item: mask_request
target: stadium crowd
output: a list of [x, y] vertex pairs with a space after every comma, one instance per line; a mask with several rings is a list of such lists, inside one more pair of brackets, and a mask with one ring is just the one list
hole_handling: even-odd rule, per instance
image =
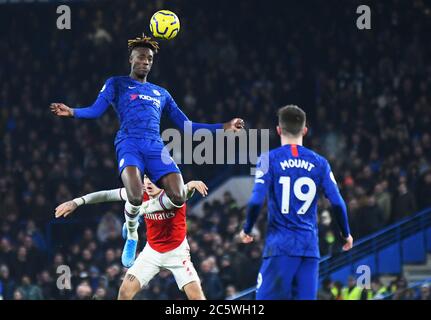
[[[277, 12], [257, 1], [207, 3], [171, 1], [168, 8], [179, 14], [183, 28], [175, 40], [161, 43], [161, 50], [155, 61], [150, 81], [166, 87], [191, 120], [203, 122], [221, 122], [238, 115], [246, 120], [248, 128], [271, 128], [271, 147], [277, 146], [279, 142], [274, 130], [277, 108], [288, 103], [298, 104], [307, 111], [310, 130], [304, 144], [328, 157], [347, 204], [353, 237], [358, 239], [431, 205], [431, 136], [430, 131], [431, 47], [426, 30], [430, 27], [429, 11], [423, 1], [395, 1], [389, 6], [379, 2], [373, 5], [373, 30], [359, 31], [356, 27], [355, 0], [351, 6], [313, 1], [302, 4], [287, 4]], [[56, 206], [81, 194], [119, 186], [113, 140], [118, 127], [115, 113], [111, 110], [100, 119], [91, 121], [56, 118], [49, 113], [49, 102], [62, 101], [71, 106], [91, 105], [106, 79], [112, 75], [128, 74], [127, 39], [138, 36], [153, 12], [164, 6], [164, 0], [148, 4], [135, 1], [80, 2], [71, 5], [73, 16], [72, 30], [56, 30], [55, 25], [55, 5], [34, 5], [34, 10], [20, 11], [20, 5], [4, 6], [0, 12], [2, 67], [0, 71], [0, 234], [0, 296], [5, 299], [115, 299], [124, 273], [120, 260], [123, 242], [121, 238], [122, 204], [101, 205], [82, 208], [67, 221], [54, 221], [53, 213]], [[205, 204], [203, 218], [188, 215], [188, 231], [192, 260], [201, 278], [206, 296], [210, 299], [222, 299], [255, 284], [259, 267], [265, 227], [264, 213], [259, 218], [256, 242], [247, 246], [237, 243], [234, 238], [245, 218], [245, 210], [237, 206], [234, 194], [225, 194], [224, 200]], [[321, 255], [339, 251], [338, 233], [331, 215], [329, 203], [321, 198], [319, 210]], [[138, 299], [184, 299], [170, 273], [164, 270], [139, 294]], [[198, 179], [208, 182], [221, 175], [225, 167], [217, 165], [182, 165], [184, 180]], [[69, 266], [72, 273], [71, 290], [58, 290], [58, 268], [61, 264]], [[321, 298], [345, 298], [339, 285], [328, 280], [321, 290]], [[388, 289], [394, 292], [404, 284], [400, 280]], [[398, 294], [398, 298], [415, 298], [414, 294]], [[241, 173], [245, 166], [235, 167], [234, 173]], [[17, 12], [23, 16], [21, 20], [12, 19]], [[140, 238], [145, 240], [143, 227]]]

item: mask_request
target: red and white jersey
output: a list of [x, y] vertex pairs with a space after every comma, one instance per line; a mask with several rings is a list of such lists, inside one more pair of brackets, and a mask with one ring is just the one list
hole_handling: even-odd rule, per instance
[[[143, 216], [145, 220], [147, 229], [146, 233], [147, 237], [147, 241], [151, 248], [161, 253], [170, 251], [181, 245], [185, 238], [187, 229], [186, 224], [186, 203], [181, 208], [177, 208], [170, 210], [157, 212], [149, 214], [144, 214]], [[143, 201], [151, 200], [145, 191], [143, 197]], [[158, 198], [165, 192], [163, 191], [156, 197]]]

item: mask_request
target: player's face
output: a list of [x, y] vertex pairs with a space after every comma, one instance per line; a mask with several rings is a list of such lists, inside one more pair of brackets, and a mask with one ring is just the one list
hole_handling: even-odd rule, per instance
[[132, 50], [132, 52], [130, 56], [129, 61], [131, 65], [132, 71], [137, 77], [142, 78], [146, 77], [150, 71], [153, 63], [154, 53], [150, 48], [140, 47]]
[[148, 177], [144, 177], [144, 186], [145, 190], [149, 196], [154, 196], [158, 194], [161, 190], [162, 189], [158, 188], [155, 184], [154, 185]]

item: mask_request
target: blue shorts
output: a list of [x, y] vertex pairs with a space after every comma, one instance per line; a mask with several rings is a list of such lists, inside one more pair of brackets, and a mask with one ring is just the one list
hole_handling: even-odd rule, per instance
[[317, 300], [318, 281], [319, 259], [308, 257], [298, 257], [283, 255], [264, 258], [262, 264], [257, 281], [256, 300], [285, 300], [289, 299], [298, 300]]
[[115, 145], [118, 164], [118, 168], [120, 176], [124, 168], [130, 166], [135, 166], [140, 170], [141, 175], [146, 174], [153, 183], [157, 183], [158, 180], [165, 175], [171, 173], [180, 173], [179, 168], [170, 155], [168, 151], [164, 147], [162, 140], [155, 140], [135, 138], [127, 138], [122, 140]]

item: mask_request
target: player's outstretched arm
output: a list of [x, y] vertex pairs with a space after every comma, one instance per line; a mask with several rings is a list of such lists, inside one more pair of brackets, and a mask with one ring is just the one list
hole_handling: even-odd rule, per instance
[[63, 117], [72, 117], [86, 119], [92, 119], [100, 117], [107, 109], [114, 99], [115, 91], [114, 86], [114, 82], [113, 78], [109, 78], [106, 82], [99, 94], [95, 102], [91, 106], [83, 108], [71, 108], [66, 105], [62, 103], [51, 103], [50, 108], [52, 113], [58, 116]]
[[187, 200], [191, 198], [196, 190], [204, 197], [208, 195], [208, 188], [204, 182], [202, 181], [194, 181], [192, 180], [185, 185], [186, 188]]
[[[179, 208], [182, 207], [174, 205], [164, 192], [157, 198], [145, 201], [142, 205], [140, 209], [140, 215], [147, 214]], [[190, 181], [184, 186], [186, 195], [187, 195], [187, 200], [191, 198], [194, 194], [196, 189], [204, 198], [208, 193], [208, 188], [204, 182], [200, 181]]]
[[169, 94], [167, 98], [166, 112], [168, 116], [175, 126], [177, 128], [183, 131], [188, 131], [188, 128], [190, 128], [192, 133], [200, 129], [206, 129], [215, 132], [219, 129], [223, 129], [226, 131], [231, 130], [235, 132], [242, 130], [244, 127], [244, 120], [239, 118], [235, 118], [225, 123], [221, 123], [211, 124], [194, 122], [190, 121], [186, 115], [182, 112], [176, 103]]
[[55, 210], [55, 218], [66, 217], [75, 211], [79, 206], [89, 204], [93, 204], [106, 202], [121, 201], [126, 201], [127, 197], [125, 188], [121, 188], [117, 189], [100, 191], [84, 195], [84, 196], [65, 202], [59, 205]]

